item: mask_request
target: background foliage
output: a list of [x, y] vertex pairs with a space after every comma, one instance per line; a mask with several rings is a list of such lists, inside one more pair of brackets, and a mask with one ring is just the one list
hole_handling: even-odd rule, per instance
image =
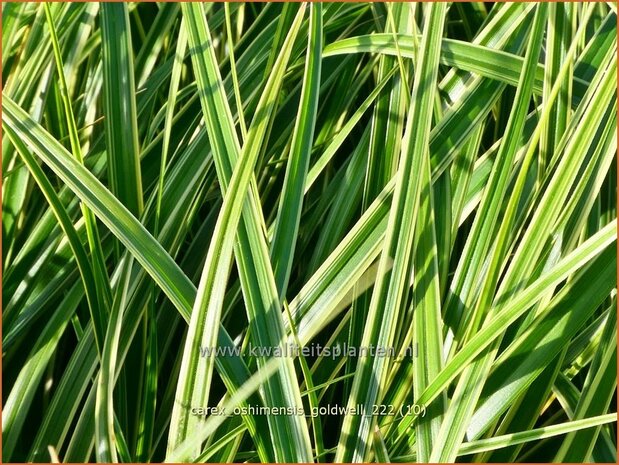
[[[212, 461], [616, 462], [617, 17], [615, 3], [276, 3], [8, 3], [2, 3], [2, 283], [3, 461], [84, 462]], [[295, 345], [396, 348], [398, 357], [271, 356], [252, 353], [251, 348]], [[362, 406], [368, 412], [380, 405], [377, 416], [338, 412], [322, 415], [199, 415], [194, 408], [247, 406], [288, 409]], [[208, 346], [231, 349], [228, 356], [205, 356]]]

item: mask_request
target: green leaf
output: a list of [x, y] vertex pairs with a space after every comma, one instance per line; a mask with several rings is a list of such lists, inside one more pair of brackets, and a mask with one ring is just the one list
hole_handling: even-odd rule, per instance
[[125, 309], [127, 298], [129, 279], [133, 259], [127, 256], [126, 260], [122, 265], [119, 282], [116, 288], [113, 305], [110, 314], [101, 360], [101, 369], [98, 377], [95, 416], [96, 421], [95, 436], [95, 446], [97, 461], [118, 463], [115, 434], [113, 395], [117, 362], [118, 350], [123, 313]]
[[462, 444], [458, 455], [463, 455], [498, 449], [504, 447], [543, 439], [565, 434], [581, 431], [585, 432], [594, 427], [614, 422], [616, 421], [616, 412], [611, 414], [601, 415], [536, 429], [478, 440]]
[[295, 248], [295, 240], [298, 231], [303, 199], [305, 181], [307, 174], [313, 139], [318, 107], [318, 100], [321, 69], [322, 37], [322, 7], [320, 3], [310, 4], [310, 19], [308, 43], [299, 109], [296, 119], [288, 162], [271, 246], [271, 254], [275, 278], [280, 299], [285, 296], [293, 260]]
[[101, 9], [102, 54], [103, 72], [105, 128], [111, 190], [121, 202], [135, 215], [140, 215], [143, 205], [141, 173], [139, 161], [139, 146], [137, 128], [133, 58], [128, 5], [123, 3], [102, 3]]

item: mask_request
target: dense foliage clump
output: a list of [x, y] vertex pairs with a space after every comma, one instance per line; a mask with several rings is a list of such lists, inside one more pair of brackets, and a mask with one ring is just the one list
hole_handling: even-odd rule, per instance
[[617, 17], [615, 3], [7, 3], [2, 3], [2, 285], [3, 461], [126, 462], [368, 462], [616, 462]]

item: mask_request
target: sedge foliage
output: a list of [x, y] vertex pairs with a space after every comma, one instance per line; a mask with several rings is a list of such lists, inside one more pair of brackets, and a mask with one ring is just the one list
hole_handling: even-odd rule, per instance
[[2, 197], [3, 461], [206, 462], [399, 462], [612, 462], [616, 460], [617, 17], [613, 3], [264, 3], [4, 3], [2, 7]]

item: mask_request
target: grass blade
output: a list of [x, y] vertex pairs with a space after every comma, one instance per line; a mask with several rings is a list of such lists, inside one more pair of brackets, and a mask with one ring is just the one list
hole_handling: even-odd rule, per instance
[[128, 5], [123, 3], [103, 3], [101, 7], [101, 22], [103, 62], [104, 102], [106, 140], [110, 170], [110, 179], [111, 189], [119, 200], [135, 215], [140, 215], [143, 205], [136, 112], [134, 74], [131, 35], [129, 20]]
[[320, 3], [310, 5], [310, 15], [309, 34], [305, 68], [298, 114], [297, 115], [286, 173], [271, 246], [271, 254], [274, 273], [278, 291], [281, 298], [285, 296], [293, 260], [295, 247], [294, 239], [297, 235], [302, 207], [305, 181], [307, 174], [317, 114], [319, 89], [321, 70], [322, 36], [322, 7]]

